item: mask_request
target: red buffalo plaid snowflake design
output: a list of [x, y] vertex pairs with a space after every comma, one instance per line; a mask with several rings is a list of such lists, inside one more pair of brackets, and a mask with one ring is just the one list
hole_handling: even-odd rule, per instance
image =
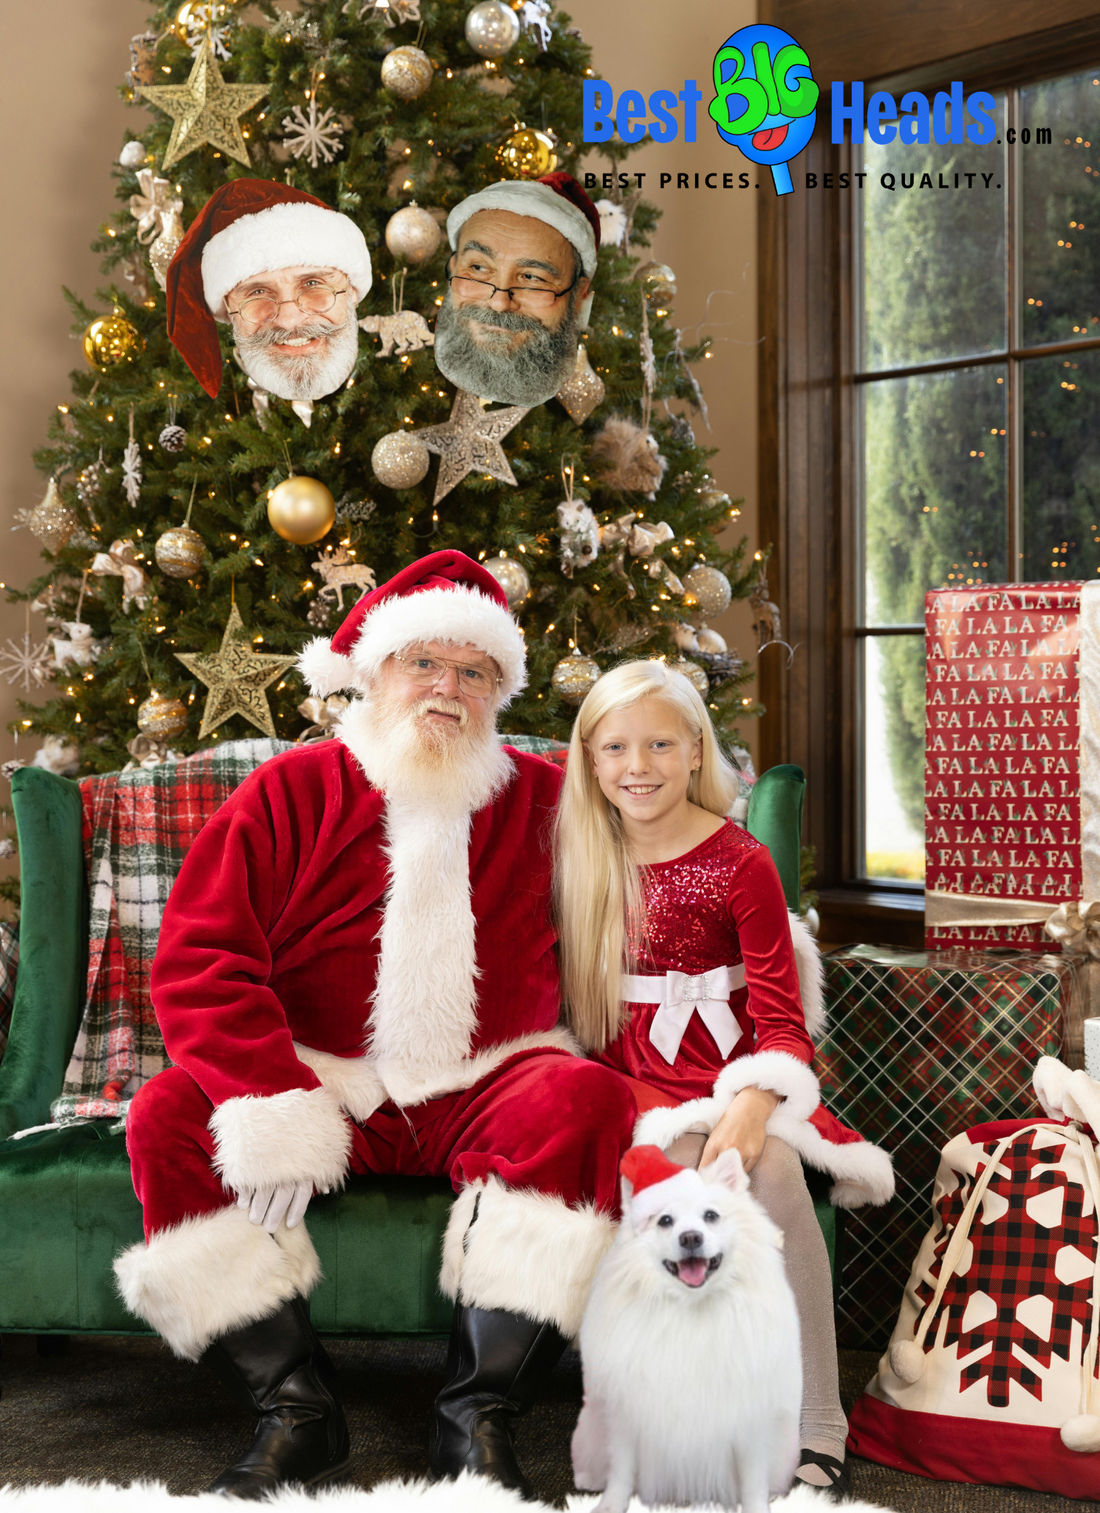
[[[1002, 1156], [999, 1166], [1007, 1175], [993, 1177], [987, 1190], [996, 1205], [1008, 1205], [996, 1221], [971, 1228], [972, 1259], [964, 1275], [955, 1274], [947, 1285], [942, 1305], [948, 1324], [940, 1342], [946, 1347], [957, 1343], [959, 1361], [982, 1352], [961, 1369], [959, 1391], [982, 1379], [987, 1383], [987, 1401], [996, 1408], [1009, 1405], [1009, 1384], [1014, 1381], [1041, 1400], [1044, 1382], [1021, 1358], [1023, 1354], [1048, 1367], [1053, 1353], [1068, 1362], [1071, 1357], [1071, 1326], [1075, 1321], [1087, 1333], [1091, 1316], [1090, 1288], [1079, 1281], [1071, 1286], [1061, 1283], [1051, 1270], [1052, 1240], [1056, 1236], [1058, 1248], [1071, 1246], [1087, 1256], [1094, 1252], [1097, 1221], [1088, 1189], [1069, 1183], [1052, 1147], [1032, 1153], [1033, 1131], [1026, 1131]], [[940, 1219], [945, 1232], [935, 1247], [941, 1261], [950, 1235], [961, 1218], [973, 1185], [969, 1180], [940, 1201]], [[966, 1328], [966, 1311], [978, 1293], [994, 1301], [997, 1312], [976, 1327]], [[935, 1276], [918, 1287], [917, 1296], [926, 1304], [933, 1298]], [[1029, 1209], [1057, 1222], [1038, 1224]], [[1024, 1322], [1030, 1317], [1043, 1333]]]
[[875, 1377], [852, 1410], [848, 1447], [854, 1453], [901, 1470], [942, 1480], [1023, 1486], [1076, 1498], [1096, 1498], [1100, 1477], [1091, 1441], [1100, 1430], [1093, 1293], [1100, 1288], [1097, 1205], [1100, 1200], [1100, 1166], [1091, 1132], [1073, 1123], [1004, 1121], [958, 1135], [943, 1148], [932, 1199], [933, 1223], [915, 1258], [892, 1340]]

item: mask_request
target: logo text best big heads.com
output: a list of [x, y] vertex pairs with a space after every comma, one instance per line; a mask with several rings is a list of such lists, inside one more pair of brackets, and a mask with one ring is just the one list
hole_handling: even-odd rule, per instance
[[[820, 92], [806, 54], [789, 34], [760, 23], [734, 34], [715, 54], [713, 70], [715, 97], [707, 109], [721, 138], [758, 164], [770, 166], [778, 193], [790, 192], [791, 181], [786, 162], [802, 150], [813, 132]], [[984, 90], [967, 93], [961, 80], [931, 95], [909, 90], [897, 99], [888, 91], [867, 92], [864, 83], [833, 81], [830, 92], [831, 142], [928, 145], [989, 144], [996, 138], [995, 98]], [[609, 81], [593, 79], [583, 81], [583, 141], [597, 143], [616, 137], [635, 144], [647, 135], [657, 142], [697, 141], [698, 107], [704, 98], [695, 79], [685, 79], [682, 90], [660, 89], [646, 97], [640, 90], [622, 89], [617, 98]], [[1045, 128], [1036, 134], [1039, 141], [1051, 137]], [[662, 185], [672, 177], [662, 173]]]

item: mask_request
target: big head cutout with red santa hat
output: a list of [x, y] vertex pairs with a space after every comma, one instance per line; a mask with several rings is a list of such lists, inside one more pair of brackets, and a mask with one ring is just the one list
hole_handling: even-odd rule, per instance
[[290, 400], [316, 399], [334, 391], [352, 374], [357, 354], [356, 306], [372, 286], [371, 259], [362, 233], [352, 220], [305, 192], [274, 181], [244, 178], [226, 183], [212, 195], [187, 232], [167, 271], [167, 333], [204, 389], [214, 398], [220, 387], [222, 362], [216, 322], [232, 322], [240, 364], [258, 387]]
[[531, 407], [553, 398], [574, 369], [579, 333], [586, 324], [600, 240], [599, 215], [589, 197], [570, 174], [558, 171], [535, 181], [500, 181], [461, 201], [448, 215], [447, 234], [453, 252], [447, 267], [448, 290], [436, 322], [434, 353], [439, 371], [459, 387], [484, 399]]

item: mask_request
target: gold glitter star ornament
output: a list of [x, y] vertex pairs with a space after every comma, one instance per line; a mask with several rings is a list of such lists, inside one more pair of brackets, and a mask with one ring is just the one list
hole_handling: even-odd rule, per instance
[[477, 397], [459, 388], [456, 393], [450, 418], [439, 425], [421, 428], [406, 434], [414, 437], [430, 452], [438, 454], [441, 458], [433, 503], [436, 504], [471, 472], [480, 472], [515, 487], [516, 480], [500, 442], [529, 412], [529, 407], [511, 406], [497, 410], [483, 410]]
[[179, 661], [209, 688], [198, 738], [203, 739], [233, 714], [239, 714], [268, 736], [275, 736], [275, 730], [265, 690], [283, 673], [295, 665], [296, 657], [254, 652], [248, 638], [238, 609], [234, 602], [220, 648], [216, 653], [175, 653]]
[[163, 171], [207, 143], [248, 167], [252, 164], [238, 118], [269, 94], [269, 86], [254, 84], [226, 84], [208, 41], [198, 52], [186, 84], [179, 85], [154, 85], [137, 87], [136, 92], [173, 119], [173, 128], [162, 166]]

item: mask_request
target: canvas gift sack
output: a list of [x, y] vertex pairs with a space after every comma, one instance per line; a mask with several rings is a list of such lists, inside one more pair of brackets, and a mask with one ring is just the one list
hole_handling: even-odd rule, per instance
[[1075, 1498], [1100, 1498], [1100, 1382], [1097, 1374], [1100, 1333], [1100, 1172], [1095, 1131], [1100, 1130], [1100, 1084], [1046, 1056], [1037, 1064], [1033, 1085], [1048, 1119], [1003, 1121], [974, 1128], [955, 1137], [943, 1149], [933, 1192], [933, 1223], [916, 1256], [892, 1339], [876, 1375], [853, 1410], [848, 1447], [853, 1453], [908, 1472], [945, 1480], [1022, 1486]]

